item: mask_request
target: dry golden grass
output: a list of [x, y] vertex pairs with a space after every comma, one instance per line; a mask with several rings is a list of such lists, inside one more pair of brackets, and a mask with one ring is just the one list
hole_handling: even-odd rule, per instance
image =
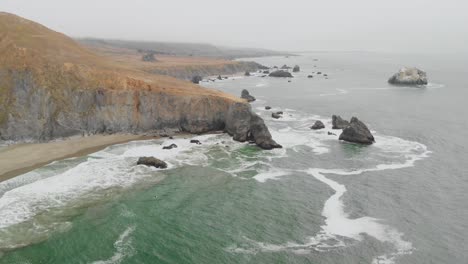
[[[228, 100], [241, 101], [239, 98], [216, 90], [207, 89], [193, 84], [170, 77], [151, 74], [146, 73], [140, 56], [127, 54], [120, 55], [118, 58], [106, 55], [96, 54], [84, 47], [65, 35], [51, 30], [39, 24], [8, 13], [0, 12], [0, 69], [9, 70], [28, 70], [32, 71], [37, 82], [43, 87], [51, 90], [58, 98], [61, 90], [65, 86], [76, 89], [95, 89], [102, 88], [114, 90], [137, 89], [187, 96], [212, 96], [224, 98]], [[224, 63], [223, 61], [211, 60], [203, 60], [195, 58], [173, 58], [165, 60], [161, 56], [160, 60], [161, 68], [170, 65], [182, 65], [206, 63]], [[0, 96], [8, 93], [9, 88], [2, 85], [0, 89]]]

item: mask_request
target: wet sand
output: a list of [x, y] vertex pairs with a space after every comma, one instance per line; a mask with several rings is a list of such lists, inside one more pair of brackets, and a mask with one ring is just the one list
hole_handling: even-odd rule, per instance
[[0, 182], [28, 172], [57, 160], [86, 155], [99, 151], [111, 145], [137, 140], [153, 139], [155, 137], [147, 137], [139, 135], [123, 134], [115, 134], [113, 135], [96, 135], [84, 137], [75, 137], [58, 141], [43, 143], [26, 143], [11, 145], [0, 150]]

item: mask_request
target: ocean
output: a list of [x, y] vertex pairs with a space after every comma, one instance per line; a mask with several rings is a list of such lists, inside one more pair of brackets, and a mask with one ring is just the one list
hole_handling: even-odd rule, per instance
[[[237, 95], [245, 88], [258, 100], [252, 103], [252, 109], [263, 117], [274, 138], [284, 148], [265, 151], [249, 144], [236, 142], [224, 134], [196, 135], [202, 145], [190, 144], [188, 136], [126, 143], [112, 146], [91, 155], [58, 161], [7, 181], [0, 183], [0, 264], [37, 263], [306, 263], [451, 263], [468, 263], [468, 147], [466, 110], [468, 63], [467, 56], [434, 54], [426, 55], [360, 52], [316, 52], [287, 57], [250, 58], [266, 66], [299, 65], [302, 69], [290, 79], [264, 77], [258, 72], [249, 77], [239, 76], [220, 81], [200, 83], [205, 86]], [[331, 129], [331, 117], [334, 113], [348, 119], [355, 116], [366, 123], [375, 136], [376, 143], [368, 146], [339, 142], [340, 131]], [[402, 66], [417, 66], [427, 72], [430, 83], [422, 88], [387, 85], [387, 79]], [[135, 165], [137, 157], [152, 155], [169, 163], [167, 171]], [[327, 128], [316, 131], [309, 128], [317, 120], [322, 120]], [[284, 111], [283, 117], [277, 120], [271, 117], [272, 111]], [[177, 144], [179, 148], [162, 151], [162, 145]]]

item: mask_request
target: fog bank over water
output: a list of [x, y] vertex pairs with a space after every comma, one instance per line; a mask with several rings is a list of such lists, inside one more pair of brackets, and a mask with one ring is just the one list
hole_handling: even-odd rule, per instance
[[468, 17], [466, 13], [468, 2], [461, 0], [432, 1], [418, 0], [400, 0], [386, 1], [364, 0], [334, 0], [330, 1], [316, 0], [292, 0], [283, 2], [259, 0], [216, 1], [212, 0], [185, 1], [179, 0], [166, 1], [134, 0], [83, 0], [79, 1], [45, 0], [38, 1], [22, 0], [1, 0], [0, 10], [13, 13], [41, 23], [53, 29], [75, 37], [93, 37], [157, 41], [200, 42], [243, 47], [260, 47], [272, 49], [293, 51], [312, 50], [355, 50], [401, 52], [468, 52]]

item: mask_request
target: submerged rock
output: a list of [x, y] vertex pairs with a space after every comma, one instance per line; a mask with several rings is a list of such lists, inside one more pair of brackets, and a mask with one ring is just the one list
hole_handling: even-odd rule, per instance
[[276, 70], [278, 71], [275, 71], [269, 74], [270, 77], [278, 77], [289, 78], [293, 77], [291, 73], [287, 71], [280, 70]]
[[426, 72], [423, 71], [417, 68], [413, 67], [414, 68], [403, 68], [401, 69], [391, 77], [390, 77], [388, 81], [390, 84], [403, 85], [426, 85], [428, 82]]
[[249, 102], [252, 102], [256, 100], [256, 98], [249, 93], [248, 90], [244, 89], [243, 89], [241, 93], [241, 98], [245, 99]]
[[332, 118], [332, 129], [343, 129], [349, 125], [349, 123], [348, 121], [341, 118], [341, 116], [333, 115]]
[[179, 147], [175, 144], [172, 144], [168, 146], [164, 146], [163, 148], [164, 150], [168, 150]]
[[141, 165], [150, 166], [163, 169], [167, 168], [167, 163], [154, 157], [140, 157], [137, 162], [137, 165]]
[[300, 67], [297, 65], [295, 65], [293, 69], [293, 72], [299, 72], [300, 71]]
[[232, 136], [234, 140], [242, 142], [251, 141], [256, 143], [260, 148], [266, 149], [281, 148], [282, 146], [277, 143], [272, 139], [271, 135], [262, 118], [261, 118], [256, 114], [251, 111], [251, 106], [244, 103], [234, 103], [229, 109], [226, 115], [226, 122], [225, 131]]
[[315, 122], [313, 126], [311, 126], [311, 129], [316, 130], [317, 130], [325, 128], [325, 125], [319, 120]]
[[340, 140], [342, 140], [355, 143], [364, 144], [371, 144], [375, 142], [375, 140], [369, 129], [368, 129], [366, 125], [355, 117], [352, 117], [352, 118], [349, 125], [345, 128], [344, 128], [342, 133], [339, 137]]

